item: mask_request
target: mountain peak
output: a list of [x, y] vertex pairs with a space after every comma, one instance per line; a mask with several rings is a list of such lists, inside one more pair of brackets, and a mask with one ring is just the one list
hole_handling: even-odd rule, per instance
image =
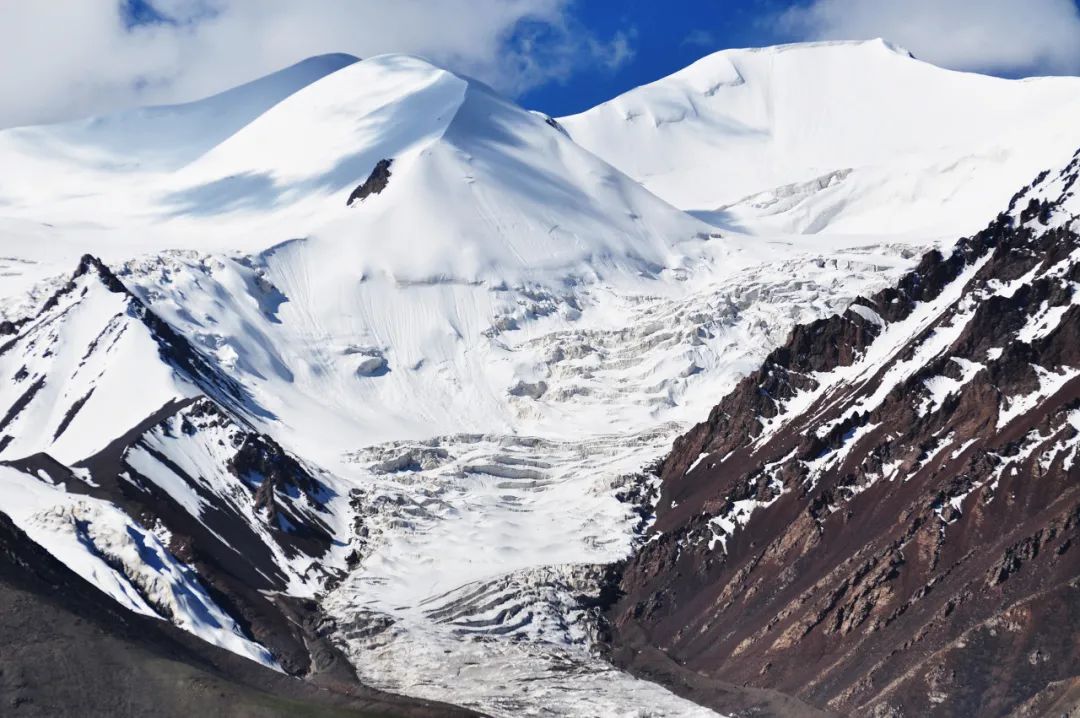
[[[642, 631], [680, 665], [741, 684], [790, 686], [798, 694], [846, 714], [926, 714], [943, 709], [963, 715], [1012, 715], [1037, 689], [1061, 679], [1056, 665], [1040, 669], [1026, 682], [998, 692], [972, 689], [993, 659], [1007, 672], [1023, 671], [1033, 644], [1060, 657], [1076, 654], [1076, 646], [1049, 625], [999, 638], [993, 626], [1018, 605], [1029, 615], [1046, 615], [1071, 603], [1077, 556], [1066, 554], [1076, 541], [1076, 482], [1080, 472], [1080, 310], [1075, 279], [1080, 273], [1080, 236], [1066, 227], [1075, 217], [1064, 203], [1080, 166], [1076, 156], [1062, 171], [1042, 173], [1009, 208], [1027, 207], [1018, 219], [1004, 212], [977, 235], [961, 240], [949, 256], [932, 251], [896, 285], [853, 303], [849, 311], [802, 326], [714, 408], [708, 419], [677, 440], [661, 471], [663, 480], [654, 535], [623, 577], [614, 622], [637, 644]], [[948, 687], [930, 698], [926, 689], [941, 675], [949, 675]], [[888, 661], [866, 661], [866, 655], [888, 655]], [[963, 649], [982, 645], [976, 657]]]
[[1018, 178], [1031, 176], [1072, 150], [1075, 134], [1066, 117], [1080, 108], [1080, 78], [1060, 77], [1018, 81], [947, 70], [916, 60], [896, 46], [879, 39], [859, 42], [808, 43], [717, 52], [672, 75], [633, 90], [581, 114], [558, 120], [576, 141], [673, 204], [730, 230], [757, 233], [877, 232], [961, 234], [971, 232], [1009, 200]]
[[[633, 181], [574, 144], [564, 133], [485, 86], [414, 56], [388, 53], [357, 62], [341, 55], [310, 60], [281, 73], [199, 103], [108, 118], [80, 127], [15, 132], [0, 148], [36, 148], [46, 142], [56, 156], [39, 169], [54, 180], [45, 191], [24, 185], [0, 188], [27, 215], [67, 216], [77, 223], [87, 217], [104, 226], [144, 225], [147, 232], [168, 237], [174, 248], [229, 246], [256, 251], [299, 236], [353, 256], [353, 272], [405, 282], [467, 281], [515, 284], [526, 275], [548, 282], [554, 269], [592, 277], [597, 266], [650, 274], [679, 265], [675, 245], [708, 233], [710, 228], [649, 194]], [[377, 194], [350, 207], [349, 197], [381, 164], [394, 166]], [[116, 235], [101, 235], [102, 243], [78, 247], [110, 257], [117, 245]], [[413, 237], [413, 246], [373, 246], [386, 235]], [[150, 154], [141, 153], [140, 138], [147, 140]], [[103, 191], [113, 199], [107, 203], [95, 199]]]
[[311, 57], [254, 80], [205, 98], [181, 104], [142, 107], [73, 121], [36, 127], [23, 127], [1, 132], [32, 146], [48, 146], [54, 152], [101, 167], [123, 166], [148, 170], [174, 169], [201, 155], [286, 98], [325, 77], [358, 62], [359, 58], [342, 53]]
[[789, 43], [770, 46], [735, 48], [725, 49], [714, 52], [705, 58], [717, 55], [754, 53], [761, 54], [778, 54], [792, 52], [809, 52], [836, 51], [852, 54], [860, 52], [884, 52], [907, 58], [914, 58], [913, 54], [904, 48], [881, 37], [871, 39], [861, 40], [829, 40]]

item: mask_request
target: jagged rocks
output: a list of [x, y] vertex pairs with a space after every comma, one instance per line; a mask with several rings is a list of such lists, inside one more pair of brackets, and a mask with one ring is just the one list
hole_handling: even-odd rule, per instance
[[0, 512], [0, 643], [5, 647], [0, 657], [0, 714], [24, 716], [152, 715], [165, 716], [258, 714], [267, 716], [369, 714], [424, 716], [471, 715], [451, 707], [391, 696], [360, 687], [344, 668], [342, 658], [332, 665], [320, 664], [320, 672], [310, 681], [299, 681], [208, 644], [162, 621], [126, 611], [39, 546]]
[[[794, 329], [786, 345], [776, 350], [696, 427], [676, 441], [660, 472], [663, 479], [652, 537], [621, 574], [622, 597], [609, 614], [616, 646], [650, 644], [696, 675], [790, 693], [814, 705], [852, 715], [1005, 715], [1074, 679], [1080, 650], [1060, 636], [1076, 631], [1080, 560], [1072, 549], [1080, 533], [1080, 296], [1080, 244], [1070, 188], [1071, 166], [1028, 187], [985, 231], [960, 241], [949, 256], [932, 251], [897, 286], [857, 303], [844, 314]], [[713, 704], [724, 711], [742, 708], [717, 698]], [[649, 669], [631, 656], [628, 667]]]
[[360, 185], [354, 189], [347, 201], [347, 205], [351, 206], [354, 202], [361, 201], [373, 194], [379, 194], [387, 187], [391, 174], [390, 169], [393, 159], [383, 159], [378, 161], [368, 178]]

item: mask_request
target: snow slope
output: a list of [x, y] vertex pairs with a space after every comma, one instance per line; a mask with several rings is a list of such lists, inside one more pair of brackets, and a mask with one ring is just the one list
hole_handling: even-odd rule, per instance
[[[595, 292], [617, 311], [622, 291], [680, 292], [690, 259], [716, 242], [710, 227], [676, 210], [583, 150], [541, 119], [479, 86], [415, 58], [385, 57], [354, 64], [300, 89], [204, 152], [122, 165], [87, 160], [92, 137], [47, 127], [55, 152], [40, 153], [24, 131], [5, 133], [0, 142], [8, 160], [25, 168], [31, 180], [4, 185], [5, 253], [22, 283], [4, 283], [15, 331], [2, 366], [12, 380], [3, 399], [11, 431], [2, 455], [30, 477], [38, 463], [56, 459], [70, 489], [120, 493], [124, 512], [158, 514], [164, 544], [183, 551], [182, 533], [214, 559], [211, 581], [237, 575], [261, 590], [303, 598], [342, 568], [345, 551], [358, 547], [347, 505], [378, 505], [388, 490], [345, 456], [374, 442], [431, 436], [468, 429], [513, 433], [520, 417], [538, 414], [528, 392], [516, 392], [518, 361], [503, 332], [535, 336], [529, 327], [546, 317], [557, 327], [575, 327]], [[271, 477], [239, 471], [236, 450], [255, 429], [277, 439], [324, 488], [305, 493], [289, 486], [275, 487], [269, 508], [263, 496]], [[675, 715], [694, 709], [668, 693], [607, 668], [585, 650], [580, 681], [623, 685], [605, 696], [607, 706], [624, 706], [643, 690]], [[521, 550], [555, 505], [553, 496], [472, 575], [484, 578], [533, 567], [551, 557]], [[394, 160], [385, 191], [347, 207], [348, 195], [381, 159]], [[173, 360], [146, 318], [163, 318], [204, 373]], [[619, 528], [609, 541], [627, 550], [623, 506], [605, 490], [596, 499]], [[119, 275], [83, 269], [69, 281], [72, 266], [98, 268], [74, 255], [89, 250], [106, 257]], [[469, 703], [488, 707], [501, 689], [483, 682], [469, 689]], [[425, 636], [422, 624], [386, 659], [392, 668]], [[326, 530], [336, 540], [321, 556], [297, 532], [318, 537]], [[98, 124], [151, 126], [161, 118], [128, 115]], [[590, 560], [577, 541], [569, 541], [562, 560]], [[404, 575], [416, 575], [411, 556], [388, 557]], [[619, 321], [611, 308], [589, 313], [601, 327]], [[524, 654], [519, 669], [551, 680]], [[111, 574], [98, 573], [96, 584], [115, 595]], [[388, 509], [375, 525], [394, 526], [398, 515]], [[123, 434], [118, 458], [102, 447]], [[119, 462], [120, 477], [98, 475]], [[235, 545], [252, 565], [236, 565]], [[197, 104], [176, 112], [206, 114]], [[19, 291], [42, 281], [30, 295]]]
[[101, 500], [69, 493], [61, 486], [52, 485], [48, 477], [32, 477], [0, 464], [0, 491], [4, 496], [3, 511], [30, 537], [83, 578], [134, 612], [158, 618], [169, 617], [180, 627], [209, 642], [276, 669], [278, 663], [267, 649], [247, 637], [231, 616], [217, 605], [201, 583], [196, 572], [176, 559], [158, 537], [113, 505]]
[[211, 97], [183, 105], [144, 107], [109, 115], [44, 126], [32, 126], [14, 129], [4, 133], [43, 155], [59, 155], [67, 159], [112, 170], [160, 169], [167, 170], [183, 166], [220, 143], [287, 97], [330, 74], [359, 60], [343, 53], [310, 58], [285, 69]]
[[46, 451], [62, 463], [72, 464], [104, 448], [107, 444], [164, 405], [199, 393], [189, 378], [178, 375], [168, 363], [156, 361], [160, 347], [152, 329], [138, 317], [141, 309], [127, 293], [113, 291], [103, 282], [94, 263], [82, 263], [71, 284], [54, 294], [45, 310], [24, 325], [18, 335], [0, 350], [0, 404], [4, 412], [0, 425], [0, 458], [23, 457]]
[[[539, 269], [586, 275], [616, 266], [649, 273], [680, 263], [673, 245], [708, 233], [710, 228], [665, 204], [582, 149], [536, 116], [496, 96], [490, 89], [412, 57], [382, 56], [349, 65], [300, 89], [254, 119], [241, 110], [227, 113], [231, 124], [250, 119], [243, 128], [218, 142], [219, 130], [199, 137], [199, 153], [191, 152], [191, 142], [167, 142], [176, 127], [197, 127], [220, 110], [220, 97], [149, 116], [133, 112], [88, 124], [108, 128], [94, 133], [65, 126], [0, 131], [0, 163], [20, 170], [0, 180], [2, 228], [11, 243], [22, 237], [20, 259], [48, 262], [51, 272], [66, 271], [87, 250], [109, 261], [148, 250], [195, 249], [210, 251], [263, 249], [301, 236], [327, 243], [326, 252], [341, 256], [358, 276], [382, 273], [396, 281], [423, 282], [440, 279], [504, 281]], [[115, 137], [157, 135], [171, 154], [151, 162], [117, 163], [100, 159], [116, 151]], [[350, 193], [383, 158], [393, 160], [391, 181], [385, 192], [350, 207], [345, 205]]]
[[[415, 57], [384, 56], [350, 64], [343, 58], [313, 61], [310, 83], [270, 80], [250, 103], [228, 93], [201, 103], [68, 125], [0, 131], [0, 162], [19, 170], [0, 179], [0, 318], [14, 321], [0, 345], [2, 420], [0, 458], [35, 476], [29, 457], [45, 451], [70, 475], [72, 492], [88, 471], [132, 517], [159, 506], [161, 525], [181, 528], [215, 559], [203, 578], [249, 585], [259, 595], [318, 599], [337, 643], [365, 680], [378, 687], [470, 705], [488, 714], [632, 715], [643, 700], [659, 715], [692, 715], [695, 706], [611, 668], [594, 651], [595, 614], [582, 598], [599, 592], [604, 566], [631, 551], [649, 517], [645, 467], [798, 324], [827, 315], [892, 282], [957, 222], [986, 224], [976, 201], [936, 215], [868, 177], [892, 177], [912, 143], [828, 142], [829, 124], [811, 124], [789, 140], [790, 162], [758, 132], [734, 133], [682, 120], [690, 135], [622, 137], [645, 161], [667, 152], [690, 172], [714, 151], [742, 158], [722, 180], [737, 198], [805, 179], [803, 172], [869, 165], [781, 194], [795, 202], [786, 214], [746, 220], [756, 236], [717, 227], [664, 201], [701, 209], [645, 179], [644, 187], [546, 122], [478, 84]], [[884, 113], [830, 73], [861, 68], [864, 54], [923, 67], [875, 45], [744, 52], [756, 59], [806, 52], [825, 65], [818, 92], [784, 90], [831, 122], [834, 103], [846, 105], [859, 128]], [[815, 228], [789, 219], [838, 190], [853, 194], [837, 214], [845, 233], [801, 234]], [[104, 287], [84, 273], [49, 307], [86, 251], [102, 256]], [[954, 74], [926, 69], [924, 100], [946, 102], [955, 89], [934, 84]], [[351, 194], [386, 162], [387, 185], [350, 205]], [[180, 138], [123, 152], [114, 140], [127, 134]], [[865, 221], [874, 212], [926, 217], [926, 227]], [[671, 103], [649, 96], [647, 110], [660, 118]], [[1030, 83], [1052, 99], [1060, 83]], [[712, 94], [751, 84], [741, 75]], [[203, 134], [205, 117], [230, 118]], [[925, 182], [927, 168], [916, 163], [912, 182]], [[711, 188], [703, 173], [684, 185]], [[964, 133], [944, 127], [946, 146]], [[589, 145], [573, 118], [570, 135]], [[276, 659], [289, 651], [267, 644]]]
[[1011, 197], [1018, 185], [1072, 152], [1077, 138], [1072, 120], [1080, 110], [1080, 79], [1068, 77], [1009, 80], [945, 70], [918, 60], [882, 40], [853, 43], [817, 43], [717, 52], [666, 78], [638, 88], [583, 113], [558, 120], [576, 141], [638, 180], [662, 198], [728, 228], [759, 232], [940, 232], [952, 235], [976, 231]]

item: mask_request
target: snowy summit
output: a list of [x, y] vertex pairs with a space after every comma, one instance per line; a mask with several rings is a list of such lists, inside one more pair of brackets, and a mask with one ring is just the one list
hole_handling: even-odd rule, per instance
[[[184, 667], [232, 688], [201, 709], [242, 711], [250, 691], [311, 707], [364, 701], [393, 715], [700, 716], [759, 710], [764, 715], [901, 715], [913, 710], [990, 715], [1053, 704], [1080, 654], [1039, 628], [1080, 570], [1068, 551], [1080, 434], [1078, 224], [1080, 77], [1010, 80], [942, 69], [882, 40], [721, 51], [570, 118], [528, 110], [481, 82], [412, 55], [322, 55], [201, 101], [0, 131], [0, 561], [20, 566], [19, 591], [57, 585], [56, 610], [139, 616], [140, 630], [104, 628], [119, 655], [208, 655]], [[976, 635], [989, 622], [1020, 626], [1030, 643], [987, 637], [978, 659], [954, 655], [962, 639], [923, 610]], [[974, 680], [980, 660], [1025, 672], [1014, 688], [987, 696], [941, 676]], [[967, 555], [989, 545], [978, 518], [996, 521], [1010, 540], [976, 561]], [[922, 635], [941, 659], [940, 669], [913, 660]], [[859, 653], [887, 634], [899, 658]], [[809, 662], [830, 644], [845, 652], [834, 666]], [[1023, 571], [1043, 554], [1048, 585]], [[1020, 614], [1037, 595], [1047, 613]]]

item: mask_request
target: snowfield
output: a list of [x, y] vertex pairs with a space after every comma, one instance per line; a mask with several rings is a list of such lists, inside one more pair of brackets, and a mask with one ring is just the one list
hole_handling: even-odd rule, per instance
[[[14, 463], [43, 451], [71, 469], [166, 406], [207, 396], [226, 418], [205, 423], [181, 415], [142, 427], [124, 461], [212, 533], [207, 506], [224, 507], [266, 557], [268, 593], [317, 597], [362, 680], [379, 688], [465, 705], [495, 716], [541, 715], [692, 716], [712, 713], [609, 666], [595, 650], [596, 617], [584, 598], [599, 593], [605, 565], [626, 557], [638, 542], [651, 508], [630, 489], [649, 485], [646, 467], [791, 331], [893, 282], [926, 250], [985, 224], [1018, 186], [1080, 145], [1068, 108], [1080, 109], [1080, 80], [1062, 78], [1012, 82], [940, 70], [877, 42], [724, 52], [578, 116], [550, 123], [477, 83], [414, 57], [317, 58], [201, 103], [0, 133], [0, 196], [0, 319], [16, 322], [10, 351], [0, 337], [0, 460]], [[88, 500], [15, 468], [0, 467], [2, 509], [50, 551], [133, 611], [155, 611], [131, 585], [146, 568], [117, 572], [41, 516]], [[103, 531], [124, 521], [162, 558], [157, 582], [178, 626], [272, 666], [273, 655], [207, 606], [215, 628], [195, 622], [198, 576], [166, 551], [168, 544], [110, 503], [86, 503]], [[292, 492], [280, 504], [259, 503], [259, 482], [235, 469], [238, 446], [257, 438], [296, 458], [320, 488]], [[130, 296], [85, 273], [49, 307], [86, 252], [102, 258]], [[348, 206], [347, 200], [381, 160], [391, 160], [386, 188]], [[325, 553], [297, 551], [289, 540], [305, 527], [330, 536]], [[164, 321], [175, 340], [144, 319], [147, 313]]]
[[661, 198], [731, 230], [812, 233], [946, 233], [954, 236], [979, 231], [1033, 176], [1071, 156], [1077, 138], [1071, 120], [1080, 110], [1080, 79], [1073, 77], [1036, 78], [1017, 81], [946, 70], [915, 59], [902, 49], [878, 39], [870, 42], [828, 42], [717, 52], [676, 73], [559, 122], [579, 144], [631, 175]]

